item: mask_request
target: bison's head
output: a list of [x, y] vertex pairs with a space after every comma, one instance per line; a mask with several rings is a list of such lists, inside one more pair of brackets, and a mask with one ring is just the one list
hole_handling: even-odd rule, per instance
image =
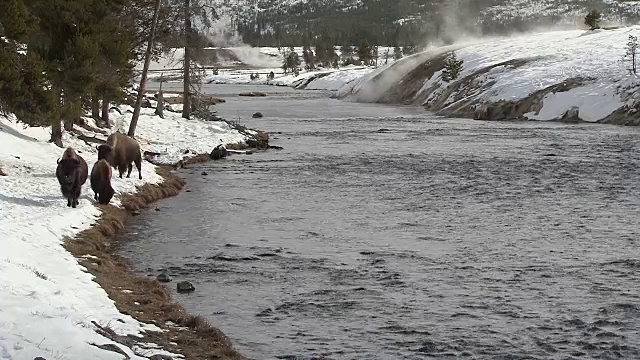
[[76, 172], [80, 170], [81, 164], [79, 158], [63, 158], [60, 160], [58, 160], [58, 165], [57, 176], [60, 184], [69, 186], [73, 184]]
[[98, 153], [98, 160], [104, 159], [111, 164], [112, 164], [113, 160], [113, 149], [110, 145], [102, 144], [104, 145], [100, 145], [97, 147]]

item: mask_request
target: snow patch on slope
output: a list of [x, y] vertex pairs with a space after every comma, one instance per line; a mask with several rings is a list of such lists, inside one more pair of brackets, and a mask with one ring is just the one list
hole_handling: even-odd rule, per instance
[[[475, 42], [456, 45], [458, 49], [452, 47], [428, 50], [419, 55], [403, 59], [394, 65], [365, 77], [339, 90], [338, 95], [362, 101], [377, 101], [386, 94], [378, 90], [387, 83], [393, 83], [397, 86], [402, 86], [398, 81], [412, 81], [403, 77], [413, 70], [426, 64], [438, 54], [454, 51], [459, 59], [464, 61], [462, 71], [456, 81], [447, 83], [442, 80], [440, 71], [436, 71], [433, 76], [424, 80], [420, 90], [411, 100], [425, 99], [424, 104], [429, 104], [438, 98], [446, 106], [466, 102], [489, 104], [507, 101], [520, 101], [539, 91], [572, 79], [583, 79], [581, 86], [568, 91], [545, 95], [541, 112], [525, 114], [532, 119], [543, 120], [556, 119], [573, 107], [579, 108], [580, 119], [594, 122], [602, 119], [628, 103], [628, 99], [640, 83], [628, 70], [630, 61], [622, 61], [629, 35], [639, 34], [640, 25], [612, 30], [586, 31], [577, 30], [548, 32], [480, 40]], [[433, 91], [428, 96], [420, 97], [425, 91]]]

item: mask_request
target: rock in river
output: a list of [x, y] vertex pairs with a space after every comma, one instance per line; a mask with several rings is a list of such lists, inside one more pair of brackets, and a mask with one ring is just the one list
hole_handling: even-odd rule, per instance
[[212, 160], [219, 160], [228, 156], [228, 152], [226, 148], [221, 144], [217, 146], [211, 151], [211, 152], [209, 156]]
[[262, 118], [263, 116], [264, 115], [260, 112], [257, 112], [253, 114], [252, 117], [255, 118]]
[[172, 280], [169, 274], [165, 272], [163, 272], [157, 276], [157, 280], [160, 282], [169, 282]]
[[178, 283], [177, 284], [177, 291], [180, 293], [192, 292], [196, 289], [195, 288], [192, 283], [191, 283], [187, 281], [182, 281]]

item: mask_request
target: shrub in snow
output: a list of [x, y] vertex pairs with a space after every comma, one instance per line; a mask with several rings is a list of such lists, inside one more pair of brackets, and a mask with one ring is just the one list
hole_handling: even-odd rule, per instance
[[463, 60], [458, 60], [455, 52], [453, 52], [445, 59], [444, 68], [442, 72], [442, 77], [443, 81], [448, 82], [457, 79], [457, 78], [462, 70]]
[[585, 20], [584, 21], [585, 25], [589, 26], [591, 30], [594, 30], [600, 28], [601, 14], [598, 10], [594, 9], [593, 9], [585, 16]]

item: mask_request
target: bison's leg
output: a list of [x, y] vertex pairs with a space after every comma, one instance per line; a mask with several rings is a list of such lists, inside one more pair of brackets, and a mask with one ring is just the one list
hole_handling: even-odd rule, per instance
[[72, 201], [71, 197], [67, 198], [68, 201], [67, 206], [70, 207], [72, 206]]
[[119, 177], [122, 178], [124, 173], [125, 173], [126, 169], [126, 167], [124, 166], [120, 166], [119, 164], [118, 169], [119, 173]]
[[97, 192], [94, 192], [94, 200], [97, 201], [98, 201], [98, 199], [99, 197]]
[[133, 164], [131, 163], [129, 163], [128, 166], [127, 178], [130, 178], [130, 174], [131, 174], [133, 168]]
[[141, 157], [138, 157], [135, 161], [136, 168], [138, 169], [139, 175], [139, 179], [142, 180], [141, 169]]
[[73, 199], [72, 203], [71, 207], [72, 205], [72, 208], [76, 208], [76, 207], [78, 203], [77, 199]]

